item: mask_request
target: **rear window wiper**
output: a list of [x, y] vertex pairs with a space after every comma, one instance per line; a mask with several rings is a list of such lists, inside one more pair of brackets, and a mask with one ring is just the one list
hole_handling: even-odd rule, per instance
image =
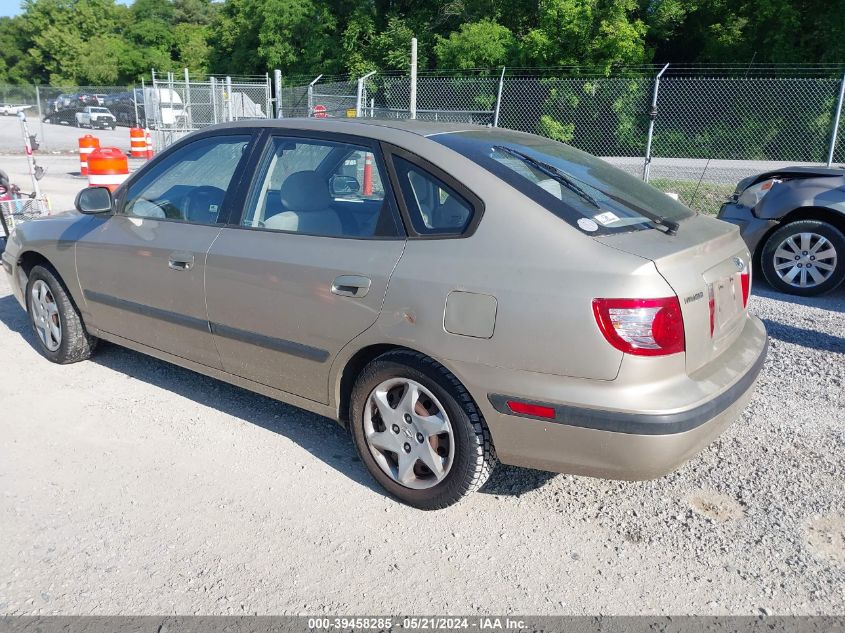
[[[592, 196], [576, 184], [575, 180], [564, 172], [553, 166], [514, 149], [504, 146], [496, 145], [493, 149], [510, 155], [517, 158], [541, 171], [571, 191], [597, 208], [602, 209], [601, 204]], [[680, 226], [678, 222], [658, 215], [639, 210], [638, 212], [648, 219], [650, 224], [659, 230], [664, 230], [667, 235], [676, 235]]]
[[592, 196], [575, 183], [569, 176], [555, 167], [544, 162], [538, 160], [514, 149], [503, 146], [494, 146], [493, 149], [513, 156], [534, 167], [559, 183], [598, 209], [602, 208], [601, 204]]
[[656, 228], [662, 227], [667, 235], [677, 235], [678, 230], [680, 225], [677, 221], [655, 215], [655, 216], [649, 218], [651, 224], [655, 225]]

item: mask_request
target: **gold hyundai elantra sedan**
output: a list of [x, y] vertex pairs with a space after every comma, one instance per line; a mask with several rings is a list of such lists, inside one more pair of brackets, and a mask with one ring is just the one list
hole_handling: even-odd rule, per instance
[[598, 477], [635, 479], [659, 477], [697, 453], [733, 421], [749, 399], [766, 354], [767, 338], [762, 322], [747, 312], [751, 280], [750, 255], [735, 226], [695, 213], [659, 191], [589, 155], [549, 139], [501, 129], [454, 124], [296, 119], [225, 124], [187, 136], [138, 170], [116, 192], [94, 187], [80, 191], [75, 210], [19, 225], [1, 258], [19, 302], [28, 311], [40, 353], [58, 364], [85, 360], [101, 338], [332, 418], [346, 426], [366, 468], [381, 485], [403, 502], [425, 509], [446, 507], [482, 485], [498, 462]]

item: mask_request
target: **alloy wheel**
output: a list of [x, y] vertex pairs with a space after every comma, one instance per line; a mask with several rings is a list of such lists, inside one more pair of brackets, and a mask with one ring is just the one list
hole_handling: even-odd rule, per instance
[[802, 232], [790, 236], [783, 240], [773, 254], [773, 266], [776, 273], [783, 282], [797, 288], [812, 288], [825, 282], [835, 271], [837, 264], [837, 252], [832, 243], [824, 236], [811, 232]]

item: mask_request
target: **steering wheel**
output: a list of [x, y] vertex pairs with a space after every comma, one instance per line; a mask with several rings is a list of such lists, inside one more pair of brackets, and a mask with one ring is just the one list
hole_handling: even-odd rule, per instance
[[210, 224], [216, 223], [225, 195], [225, 191], [215, 186], [200, 186], [190, 190], [185, 197], [185, 218], [189, 221]]

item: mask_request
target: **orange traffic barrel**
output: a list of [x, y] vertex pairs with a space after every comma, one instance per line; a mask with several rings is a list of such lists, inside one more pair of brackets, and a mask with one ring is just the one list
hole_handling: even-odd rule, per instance
[[365, 158], [365, 163], [363, 173], [363, 195], [368, 196], [372, 195], [373, 191], [373, 178], [372, 174], [373, 162], [373, 154], [368, 152], [367, 151]]
[[85, 136], [79, 138], [78, 141], [80, 165], [80, 175], [84, 176], [88, 176], [88, 167], [87, 160], [89, 155], [96, 149], [100, 148], [99, 138], [87, 133]]
[[147, 159], [152, 159], [154, 155], [153, 145], [151, 136], [149, 132], [147, 132], [145, 137], [146, 143], [146, 155]]
[[142, 128], [130, 128], [130, 154], [132, 158], [147, 158], [147, 146], [145, 132]]
[[106, 186], [113, 192], [121, 183], [127, 179], [129, 173], [127, 156], [117, 148], [108, 147], [95, 150], [88, 155], [88, 174], [89, 186]]

